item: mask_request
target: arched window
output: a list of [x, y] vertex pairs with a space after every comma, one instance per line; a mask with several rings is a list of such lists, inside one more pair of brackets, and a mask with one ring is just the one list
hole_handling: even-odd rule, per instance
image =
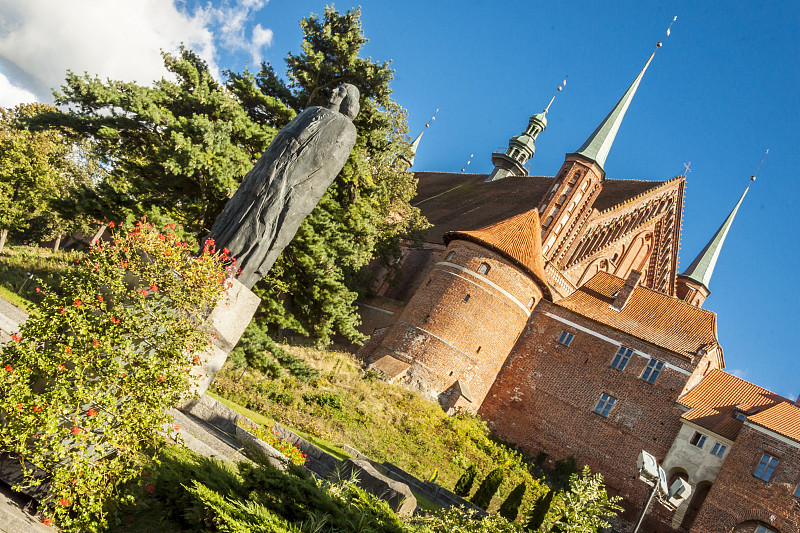
[[481, 263], [477, 270], [479, 274], [484, 274], [484, 275], [488, 273], [491, 267], [488, 263], [482, 262], [484, 263]]
[[535, 298], [533, 297], [531, 297], [528, 302], [527, 306], [530, 310], [532, 308], [535, 302]]
[[452, 251], [451, 252], [450, 251], [446, 257], [446, 261], [448, 261], [448, 262], [452, 260], [456, 252]]
[[556, 204], [556, 205], [560, 206], [561, 205], [565, 202], [566, 198], [566, 194], [565, 194], [561, 196]]
[[573, 176], [570, 181], [570, 184], [574, 184], [580, 179], [581, 175], [580, 171], [577, 171]]
[[546, 228], [549, 227], [553, 220], [553, 216], [549, 216], [546, 220], [544, 225], [542, 225]]

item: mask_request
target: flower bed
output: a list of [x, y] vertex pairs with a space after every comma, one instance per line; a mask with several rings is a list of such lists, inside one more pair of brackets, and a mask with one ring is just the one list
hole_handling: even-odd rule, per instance
[[262, 426], [244, 417], [240, 417], [237, 421], [238, 426], [254, 435], [277, 450], [285, 457], [294, 464], [303, 466], [306, 462], [306, 454], [290, 443], [279, 439], [273, 432], [273, 426], [268, 430]]

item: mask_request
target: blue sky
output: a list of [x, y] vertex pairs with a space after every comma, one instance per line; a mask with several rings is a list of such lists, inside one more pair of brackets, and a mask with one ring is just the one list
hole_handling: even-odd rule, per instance
[[[566, 154], [577, 149], [633, 80], [674, 16], [679, 17], [640, 85], [605, 165], [608, 178], [664, 180], [681, 173], [690, 160], [680, 253], [682, 269], [691, 262], [733, 207], [767, 148], [771, 151], [736, 218], [710, 284], [711, 294], [704, 307], [717, 312], [719, 334], [729, 371], [793, 399], [799, 394], [797, 350], [793, 336], [800, 292], [793, 276], [800, 253], [797, 236], [800, 183], [791, 166], [800, 145], [800, 55], [796, 41], [800, 28], [800, 11], [797, 1], [749, 2], [491, 2], [421, 1], [393, 2], [365, 0], [360, 2], [367, 43], [365, 55], [394, 62], [394, 99], [409, 111], [410, 135], [416, 135], [438, 107], [437, 118], [425, 132], [414, 169], [458, 172], [474, 154], [468, 170], [483, 173], [491, 171], [490, 154], [525, 127], [528, 117], [544, 108], [564, 75], [569, 75], [566, 89], [559, 94], [548, 115], [548, 129], [539, 136], [531, 173], [554, 176]], [[123, 12], [127, 3], [108, 1], [102, 11], [86, 0], [74, 0], [68, 9], [84, 16], [73, 25], [93, 24], [84, 32], [67, 24], [66, 33], [86, 39], [74, 48], [40, 43], [34, 38], [52, 17], [63, 21], [37, 0], [0, 0], [0, 11], [13, 14], [0, 24], [0, 105], [8, 105], [11, 97], [48, 99], [42, 88], [58, 84], [66, 67], [146, 82], [158, 75], [157, 48], [171, 49], [182, 41], [200, 50], [215, 68], [238, 71], [261, 57], [283, 73], [287, 51], [300, 52], [301, 33], [297, 21], [311, 12], [322, 13], [325, 3], [300, 0], [245, 0], [213, 3], [142, 0], [138, 13]], [[335, 7], [343, 11], [358, 4], [338, 2]]]

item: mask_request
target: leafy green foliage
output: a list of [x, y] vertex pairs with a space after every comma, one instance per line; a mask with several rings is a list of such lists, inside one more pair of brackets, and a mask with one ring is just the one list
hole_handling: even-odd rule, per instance
[[168, 421], [164, 408], [176, 404], [188, 391], [194, 378], [188, 372], [209, 344], [209, 335], [202, 327], [207, 311], [218, 301], [226, 274], [224, 259], [207, 251], [192, 259], [183, 253], [187, 245], [141, 221], [135, 228], [115, 235], [112, 241], [98, 245], [80, 256], [62, 273], [59, 287], [42, 286], [42, 300], [33, 310], [21, 331], [0, 353], [0, 451], [19, 459], [24, 476], [21, 486], [35, 486], [47, 482], [49, 495], [42, 502], [46, 520], [53, 520], [65, 531], [99, 531], [106, 519], [105, 500], [138, 477], [138, 459], [141, 453], [152, 453], [164, 442], [159, 430]]
[[555, 493], [553, 490], [548, 490], [537, 499], [529, 515], [526, 527], [530, 530], [537, 531], [543, 523], [548, 512]]
[[623, 509], [618, 504], [620, 497], [609, 497], [604, 487], [602, 475], [598, 473], [592, 474], [586, 465], [580, 474], [575, 473], [570, 476], [568, 490], [560, 493], [553, 499], [548, 513], [542, 525], [540, 530], [546, 532], [575, 533], [593, 533], [609, 526], [607, 519]]
[[111, 80], [105, 81], [87, 74], [80, 76], [69, 71], [61, 93], [56, 93], [56, 104], [69, 107], [68, 113], [41, 113], [33, 122], [36, 127], [63, 128], [95, 143], [96, 149], [109, 169], [108, 175], [95, 187], [84, 187], [79, 190], [72, 208], [100, 219], [118, 220], [146, 215], [152, 219], [155, 210], [183, 225], [197, 237], [204, 235], [253, 162], [264, 150], [275, 132], [271, 127], [254, 122], [225, 87], [214, 79], [206, 63], [193, 52], [182, 48], [178, 56], [163, 53], [165, 66], [175, 80], [163, 78], [148, 88], [135, 83]]
[[512, 523], [517, 518], [522, 501], [527, 488], [526, 484], [523, 482], [518, 485], [507, 497], [501, 505], [499, 509], [499, 514]]
[[477, 506], [483, 509], [488, 509], [492, 499], [498, 490], [504, 478], [504, 469], [501, 467], [491, 471], [481, 483], [476, 492], [473, 496], [470, 501]]
[[486, 517], [478, 516], [477, 511], [460, 507], [453, 507], [448, 509], [443, 509], [436, 511], [427, 517], [416, 517], [411, 520], [412, 524], [418, 526], [420, 533], [519, 533], [519, 529], [500, 515], [490, 515]]
[[61, 233], [84, 228], [86, 220], [81, 218], [63, 219], [48, 209], [50, 203], [62, 197], [75, 187], [90, 182], [93, 159], [85, 143], [74, 143], [57, 131], [29, 131], [25, 124], [33, 117], [43, 113], [58, 114], [54, 108], [40, 104], [23, 104], [11, 109], [0, 108], [0, 230], [4, 232], [0, 240], [0, 251], [2, 251], [6, 234], [10, 231], [17, 241], [33, 241], [44, 240]]
[[290, 443], [279, 439], [273, 432], [273, 428], [274, 424], [268, 429], [243, 417], [238, 419], [237, 425], [254, 435], [277, 450], [281, 453], [294, 464], [299, 465], [305, 464], [306, 460], [305, 455], [296, 447]]
[[465, 498], [469, 496], [476, 477], [478, 472], [478, 467], [473, 463], [462, 475], [458, 480], [454, 488], [455, 494]]

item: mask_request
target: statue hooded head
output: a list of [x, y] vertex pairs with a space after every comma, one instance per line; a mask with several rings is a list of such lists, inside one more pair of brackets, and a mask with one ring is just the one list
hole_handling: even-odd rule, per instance
[[338, 111], [352, 120], [355, 118], [360, 110], [359, 98], [360, 94], [359, 90], [352, 84], [344, 83], [338, 86], [331, 96], [327, 108], [333, 110]]

